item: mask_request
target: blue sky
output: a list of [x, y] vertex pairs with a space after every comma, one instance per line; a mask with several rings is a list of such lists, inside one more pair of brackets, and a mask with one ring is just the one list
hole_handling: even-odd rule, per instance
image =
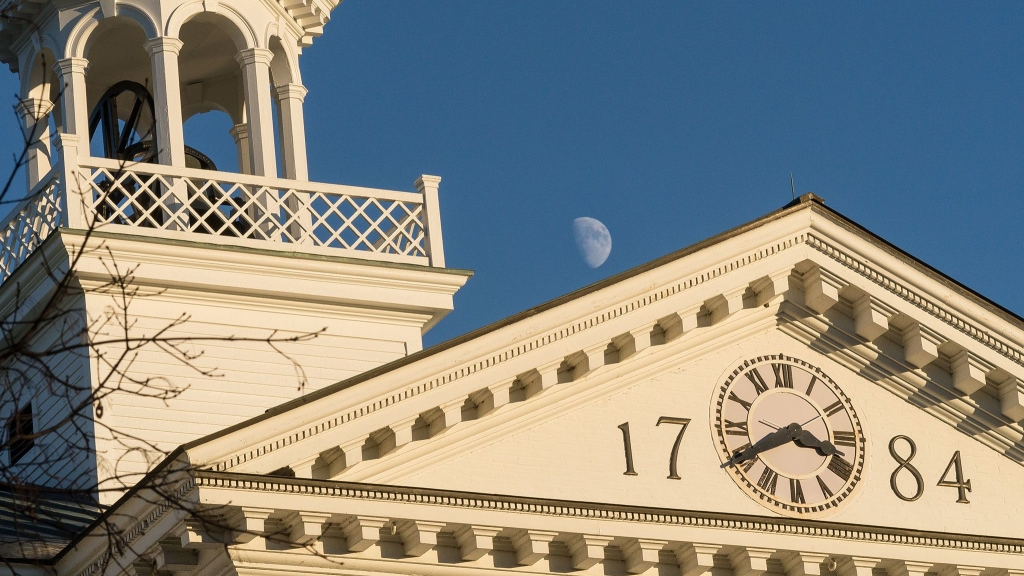
[[[759, 3], [600, 0], [491, 2], [476, 0], [344, 0], [320, 39], [302, 56], [311, 175], [314, 180], [408, 190], [419, 173], [439, 174], [447, 264], [477, 272], [456, 298], [456, 310], [426, 337], [426, 344], [437, 343], [751, 220], [790, 201], [790, 171], [798, 192], [814, 191], [840, 212], [1011, 310], [1024, 312], [1020, 242], [1024, 127], [1024, 4], [988, 3], [793, 2]], [[572, 220], [586, 215], [605, 222], [615, 242], [604, 266], [591, 271], [573, 247]], [[226, 120], [206, 116], [188, 126], [188, 143], [230, 164]], [[17, 138], [13, 113], [0, 118], [0, 141], [13, 153]], [[15, 93], [14, 76], [6, 75], [0, 88]]]

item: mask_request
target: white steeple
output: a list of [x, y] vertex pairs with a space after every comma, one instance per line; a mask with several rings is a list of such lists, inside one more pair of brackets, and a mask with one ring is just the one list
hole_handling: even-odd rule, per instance
[[[113, 276], [110, 259], [131, 273], [132, 289], [141, 291], [128, 313], [133, 327], [150, 331], [173, 325], [175, 334], [206, 337], [199, 363], [223, 376], [211, 380], [156, 352], [141, 355], [114, 377], [132, 380], [137, 374], [165, 379], [181, 392], [168, 401], [118, 393], [103, 401], [103, 427], [96, 418], [95, 453], [75, 460], [76, 473], [25, 472], [37, 483], [90, 485], [118, 475], [143, 473], [154, 455], [148, 446], [165, 450], [259, 414], [284, 401], [421, 349], [421, 335], [453, 308], [452, 295], [465, 283], [469, 273], [445, 269], [436, 176], [416, 177], [414, 193], [308, 182], [300, 54], [319, 34], [339, 0], [0, 0], [7, 16], [0, 30], [0, 58], [21, 76], [20, 112], [33, 139], [28, 158], [26, 199], [0, 222], [0, 320], [28, 301], [42, 302], [53, 289], [48, 270], [70, 268], [81, 294], [70, 295], [85, 331], [83, 342], [113, 341], [83, 348], [84, 360], [55, 366], [55, 377], [108, 386], [117, 344], [94, 323], [111, 305], [109, 292], [99, 289]], [[190, 116], [214, 110], [228, 114], [239, 157], [239, 173], [220, 172], [202, 152], [204, 142], [184, 142], [183, 124]], [[44, 383], [26, 381], [16, 400], [0, 399], [0, 417], [42, 402]], [[18, 465], [61, 459], [61, 439], [43, 437]], [[36, 431], [69, 414], [51, 403], [30, 410]], [[319, 333], [317, 338], [280, 344], [282, 354], [257, 340], [281, 333]], [[221, 340], [228, 336], [253, 338], [249, 343]]]

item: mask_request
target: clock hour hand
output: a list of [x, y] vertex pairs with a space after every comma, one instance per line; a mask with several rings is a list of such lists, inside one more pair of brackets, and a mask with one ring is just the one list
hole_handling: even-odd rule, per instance
[[830, 441], [824, 440], [820, 440], [807, 430], [802, 430], [794, 439], [795, 443], [802, 447], [809, 448], [813, 448], [820, 454], [824, 456], [835, 454], [843, 457], [845, 454], [837, 449]]
[[792, 423], [787, 426], [780, 428], [764, 437], [755, 444], [735, 453], [723, 466], [731, 464], [736, 464], [750, 460], [754, 458], [761, 453], [783, 445], [795, 440], [802, 430], [797, 423]]

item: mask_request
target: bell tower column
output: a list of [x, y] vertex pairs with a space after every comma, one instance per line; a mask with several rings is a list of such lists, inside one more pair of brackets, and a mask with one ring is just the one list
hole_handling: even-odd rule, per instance
[[23, 121], [24, 136], [28, 145], [25, 161], [28, 189], [32, 190], [41, 179], [51, 168], [51, 161], [49, 115], [53, 107], [52, 103], [48, 101], [29, 98], [19, 102], [17, 109]]
[[87, 99], [86, 72], [89, 64], [87, 59], [81, 58], [65, 58], [57, 61], [54, 68], [58, 75], [59, 86], [62, 101], [61, 110], [62, 115], [60, 131], [78, 136], [77, 144], [79, 157], [90, 157], [89, 126], [89, 116]]
[[185, 150], [181, 103], [178, 56], [183, 45], [180, 39], [169, 37], [157, 37], [146, 42], [145, 47], [151, 57], [153, 77], [156, 135], [155, 144], [158, 161], [162, 164], [185, 167]]
[[238, 157], [238, 172], [244, 174], [252, 174], [251, 165], [251, 152], [249, 143], [248, 128], [248, 124], [244, 122], [234, 126], [229, 132], [235, 141]]
[[308, 169], [304, 123], [303, 102], [308, 90], [300, 84], [286, 84], [276, 89], [279, 105], [279, 112], [281, 128], [282, 148], [283, 178], [304, 181], [308, 181]]
[[242, 68], [245, 98], [246, 114], [249, 126], [249, 142], [252, 160], [253, 175], [277, 177], [277, 164], [273, 124], [273, 104], [271, 98], [270, 65], [273, 55], [272, 51], [262, 48], [251, 48], [238, 53], [236, 60]]

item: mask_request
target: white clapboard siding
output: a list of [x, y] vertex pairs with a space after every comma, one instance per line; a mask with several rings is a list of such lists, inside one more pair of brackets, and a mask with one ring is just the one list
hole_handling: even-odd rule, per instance
[[[33, 463], [22, 468], [26, 481], [89, 487], [116, 475], [116, 480], [102, 485], [116, 490], [100, 495], [104, 501], [118, 498], [117, 485], [132, 483], [165, 455], [179, 445], [264, 413], [267, 409], [401, 357], [420, 346], [422, 319], [406, 319], [400, 314], [374, 314], [354, 308], [339, 309], [298, 304], [290, 308], [277, 302], [234, 296], [196, 298], [194, 294], [168, 293], [137, 298], [130, 306], [133, 337], [144, 337], [159, 333], [185, 314], [190, 320], [164, 334], [192, 339], [183, 346], [192, 353], [202, 353], [193, 363], [202, 370], [214, 370], [215, 376], [205, 376], [152, 343], [130, 354], [130, 379], [160, 378], [153, 385], [182, 391], [178, 396], [167, 401], [137, 393], [137, 386], [122, 378], [107, 381], [109, 387], [122, 388], [103, 402], [103, 416], [91, 431], [92, 421], [85, 421], [86, 435], [79, 431], [55, 434], [40, 440]], [[124, 345], [115, 341], [96, 349], [92, 361], [84, 354], [68, 354], [53, 358], [53, 370], [76, 382], [95, 387], [109, 375], [109, 369], [94, 357], [98, 351], [111, 359], [123, 353]], [[35, 390], [34, 411], [40, 427], [65, 417], [73, 400], [63, 390]], [[94, 323], [114, 303], [109, 295], [88, 294], [85, 304]], [[272, 346], [259, 340], [273, 335], [282, 338], [321, 331], [317, 337], [303, 342], [279, 342]], [[111, 324], [91, 337], [96, 342], [124, 337], [117, 326]], [[40, 348], [62, 336], [53, 325], [38, 338]], [[86, 442], [95, 442], [95, 450], [68, 450], [69, 445], [81, 447]], [[256, 341], [229, 341], [229, 337], [252, 339]], [[85, 417], [94, 418], [91, 407]], [[302, 379], [294, 364], [301, 366]]]

